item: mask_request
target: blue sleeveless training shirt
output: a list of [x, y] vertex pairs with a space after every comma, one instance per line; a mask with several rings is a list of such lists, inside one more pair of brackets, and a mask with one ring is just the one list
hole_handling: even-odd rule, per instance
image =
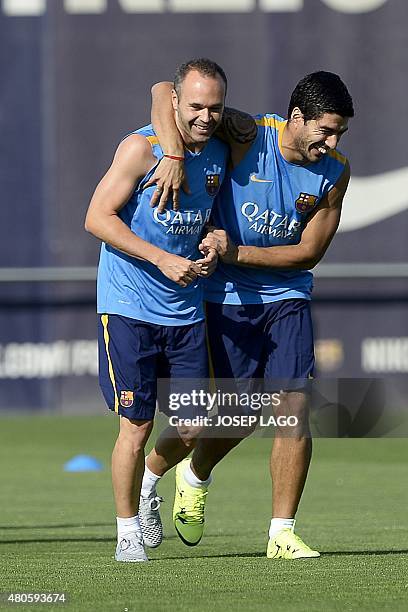
[[[119, 217], [139, 237], [170, 253], [194, 260], [202, 257], [198, 250], [204, 224], [209, 220], [214, 200], [224, 176], [228, 151], [227, 146], [216, 138], [211, 138], [203, 150], [196, 154], [186, 150], [185, 166], [191, 194], [180, 193], [180, 211], [173, 211], [170, 206], [160, 215], [155, 208], [151, 208], [150, 202], [155, 186], [142, 188], [154, 172], [157, 165], [140, 181], [128, 202], [119, 213]], [[163, 325], [187, 325], [203, 319], [203, 284], [201, 278], [184, 288], [168, 278], [153, 264], [127, 255], [106, 244], [102, 243], [98, 272], [97, 313], [117, 314], [143, 321]], [[158, 161], [164, 156], [151, 125], [133, 132], [147, 137]]]
[[[243, 159], [227, 176], [221, 188], [212, 216], [215, 225], [226, 230], [236, 245], [267, 247], [298, 244], [308, 216], [338, 180], [344, 170], [346, 158], [337, 151], [330, 151], [317, 162], [301, 166], [286, 161], [281, 152], [282, 134], [287, 122], [277, 115], [263, 115], [255, 117], [258, 129], [256, 139]], [[243, 304], [264, 303], [295, 298], [310, 299], [313, 277], [309, 270], [259, 269], [219, 263], [215, 272], [206, 282], [205, 299], [211, 302], [230, 304]]]

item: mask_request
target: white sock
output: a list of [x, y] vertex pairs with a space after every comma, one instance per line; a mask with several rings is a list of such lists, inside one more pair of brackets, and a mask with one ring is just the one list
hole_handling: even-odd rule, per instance
[[141, 529], [138, 515], [132, 517], [126, 518], [116, 517], [117, 525], [117, 532], [118, 542], [124, 537], [128, 536], [137, 532], [141, 533]]
[[291, 529], [293, 532], [294, 530], [296, 520], [292, 518], [272, 518], [271, 521], [269, 531], [269, 537], [270, 539], [276, 535], [280, 530], [285, 529]]
[[141, 494], [143, 498], [148, 498], [155, 488], [157, 483], [162, 477], [155, 474], [145, 465], [145, 469], [141, 489]]
[[206, 487], [211, 483], [212, 479], [211, 474], [208, 479], [204, 481], [201, 481], [194, 473], [191, 468], [191, 461], [186, 467], [184, 473], [184, 477], [188, 484], [193, 487], [198, 488], [202, 487]]

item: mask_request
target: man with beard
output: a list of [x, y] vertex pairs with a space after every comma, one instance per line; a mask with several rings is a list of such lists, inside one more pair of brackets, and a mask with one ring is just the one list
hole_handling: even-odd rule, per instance
[[[270, 463], [273, 491], [272, 513], [267, 550], [268, 558], [294, 559], [320, 556], [294, 533], [295, 518], [310, 464], [312, 445], [309, 423], [308, 381], [313, 375], [314, 361], [313, 338], [310, 304], [313, 277], [310, 271], [323, 257], [338, 227], [343, 199], [348, 185], [350, 173], [348, 161], [336, 148], [354, 113], [351, 95], [337, 74], [320, 71], [305, 76], [295, 87], [288, 107], [288, 120], [268, 114], [252, 118], [227, 108], [223, 120], [223, 136], [231, 146], [231, 169], [222, 187], [212, 218], [213, 229], [202, 242], [203, 246], [216, 248], [221, 260], [215, 272], [206, 284], [207, 322], [211, 356], [216, 379], [266, 379], [270, 388], [281, 391], [279, 412], [295, 416], [299, 425], [291, 431], [284, 428], [275, 436]], [[204, 507], [212, 469], [242, 438], [226, 437], [222, 439], [209, 435], [198, 440], [191, 459], [182, 461], [176, 469], [176, 494], [173, 517], [177, 533], [186, 544], [195, 545], [200, 541], [204, 526]], [[169, 103], [168, 84], [162, 83], [153, 87], [153, 123], [162, 146], [178, 155], [181, 144], [168, 110]], [[155, 198], [161, 207], [172, 190], [176, 202], [184, 177], [182, 164], [160, 166], [152, 180], [163, 187], [166, 198]], [[171, 466], [153, 449], [146, 461], [146, 481], [152, 487]], [[145, 494], [149, 495], [153, 489], [145, 486]]]

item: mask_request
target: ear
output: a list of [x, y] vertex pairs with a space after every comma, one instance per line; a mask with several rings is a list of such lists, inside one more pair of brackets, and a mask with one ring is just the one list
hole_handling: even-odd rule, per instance
[[290, 118], [291, 122], [295, 123], [299, 123], [303, 124], [304, 122], [304, 117], [299, 107], [294, 107], [291, 113], [291, 117]]
[[174, 110], [177, 111], [178, 107], [178, 96], [175, 90], [176, 89], [172, 89], [171, 95], [172, 97], [172, 105]]

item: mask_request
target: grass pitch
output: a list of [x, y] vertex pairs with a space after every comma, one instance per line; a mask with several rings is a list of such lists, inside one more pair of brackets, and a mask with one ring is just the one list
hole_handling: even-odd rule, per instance
[[[160, 548], [148, 552], [152, 562], [145, 564], [118, 564], [113, 559], [115, 540], [114, 510], [109, 473], [110, 454], [118, 428], [115, 418], [109, 415], [98, 417], [30, 417], [0, 418], [0, 592], [66, 592], [69, 599], [67, 604], [23, 605], [0, 603], [2, 609], [39, 610], [196, 612], [205, 610], [264, 611], [310, 611], [379, 610], [406, 611], [408, 607], [408, 445], [407, 439], [315, 440], [313, 463], [298, 516], [297, 531], [308, 543], [322, 552], [321, 559], [288, 562], [266, 560], [265, 553], [270, 512], [270, 489], [268, 459], [271, 440], [260, 438], [246, 440], [217, 467], [207, 506], [205, 535], [199, 546], [188, 549], [177, 537], [170, 521], [174, 478], [171, 472], [161, 482], [159, 492], [166, 500], [162, 507], [166, 539]], [[62, 465], [76, 454], [90, 454], [102, 461], [106, 469], [98, 473], [65, 473]]]

